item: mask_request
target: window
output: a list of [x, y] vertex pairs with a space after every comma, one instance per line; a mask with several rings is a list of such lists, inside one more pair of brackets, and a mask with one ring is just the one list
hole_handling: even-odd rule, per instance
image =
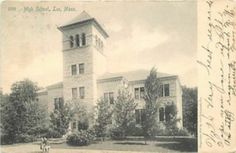
[[79, 132], [81, 130], [87, 130], [89, 126], [87, 119], [86, 121], [82, 122], [83, 121], [78, 121], [78, 128]]
[[165, 96], [169, 96], [169, 84], [165, 84], [164, 87]]
[[135, 88], [135, 99], [139, 99], [139, 88]]
[[160, 85], [160, 89], [159, 94], [160, 97], [169, 96], [170, 96], [169, 84], [163, 84], [165, 85]]
[[134, 97], [135, 95], [135, 99], [139, 99], [144, 98], [145, 94], [145, 90], [144, 87], [139, 87], [141, 88], [136, 88], [134, 89], [135, 91], [134, 95], [135, 93]]
[[84, 99], [85, 95], [85, 87], [80, 87], [79, 90], [80, 95], [80, 99]]
[[54, 98], [54, 108], [55, 110], [59, 109], [59, 104], [58, 100], [60, 100], [58, 98]]
[[76, 122], [73, 122], [72, 125], [72, 129], [76, 129]]
[[77, 73], [77, 69], [76, 65], [71, 65], [71, 73], [72, 75], [76, 75]]
[[59, 99], [58, 97], [59, 107], [61, 109], [62, 109], [64, 105], [64, 102], [62, 97], [60, 97]]
[[140, 98], [144, 98], [144, 87], [141, 87], [140, 90]]
[[163, 97], [163, 85], [160, 85], [159, 96], [162, 97]]
[[77, 33], [76, 38], [76, 43], [77, 47], [80, 47], [80, 37]]
[[72, 98], [74, 99], [78, 97], [77, 90], [77, 88], [72, 88]]
[[74, 40], [73, 36], [70, 36], [70, 41], [69, 39], [70, 43], [70, 48], [73, 48], [74, 46]]
[[109, 98], [110, 104], [114, 104], [114, 93], [113, 92], [109, 92]]
[[82, 33], [82, 46], [85, 46], [86, 44], [86, 37], [85, 33]]
[[160, 108], [159, 109], [159, 121], [164, 121], [164, 108], [162, 107]]
[[145, 119], [145, 109], [139, 109], [135, 110], [136, 124], [141, 124]]
[[62, 97], [58, 98], [54, 98], [54, 109], [62, 109], [64, 105], [64, 102]]
[[80, 63], [82, 64], [79, 64], [79, 74], [84, 74], [84, 63]]
[[109, 93], [104, 93], [104, 99], [105, 101], [109, 101]]
[[104, 100], [110, 103], [110, 104], [114, 104], [114, 92], [106, 92], [108, 93], [104, 93]]

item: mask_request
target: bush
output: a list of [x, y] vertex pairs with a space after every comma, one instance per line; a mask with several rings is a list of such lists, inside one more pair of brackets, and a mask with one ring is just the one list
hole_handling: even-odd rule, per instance
[[9, 136], [5, 134], [2, 134], [1, 132], [1, 142], [0, 140], [1, 145], [8, 144], [12, 144], [13, 142], [12, 138]]
[[16, 137], [16, 142], [19, 143], [26, 142], [24, 143], [32, 142], [37, 138], [31, 135], [25, 134], [21, 134]]
[[175, 128], [177, 129], [167, 129], [167, 135], [172, 136], [189, 136], [189, 132], [185, 129], [181, 129]]
[[58, 131], [54, 130], [50, 128], [49, 128], [47, 132], [44, 136], [48, 138], [61, 138], [62, 136], [62, 134]]
[[111, 139], [116, 140], [121, 140], [125, 138], [124, 133], [124, 131], [120, 128], [116, 127], [118, 128], [114, 128], [114, 127], [110, 129], [110, 135]]
[[77, 146], [83, 146], [88, 145], [92, 143], [94, 139], [94, 131], [92, 130], [80, 130], [82, 131], [75, 132], [69, 135], [68, 135], [67, 139], [67, 143], [70, 145]]
[[141, 126], [135, 126], [131, 129], [129, 129], [128, 134], [128, 136], [143, 136], [143, 130]]

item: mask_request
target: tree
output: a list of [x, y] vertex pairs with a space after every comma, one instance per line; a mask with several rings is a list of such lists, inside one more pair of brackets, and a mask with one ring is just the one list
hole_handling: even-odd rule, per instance
[[184, 118], [183, 123], [184, 127], [192, 134], [195, 134], [193, 135], [197, 136], [197, 103], [197, 92], [198, 92], [197, 88], [189, 88], [184, 86], [182, 89], [183, 89], [183, 115], [184, 113], [183, 120]]
[[118, 133], [121, 132], [119, 136], [123, 138], [127, 136], [127, 133], [131, 127], [135, 124], [135, 109], [137, 105], [132, 97], [132, 96], [127, 89], [121, 89], [118, 91], [118, 95], [116, 100], [115, 100], [113, 116], [114, 118], [114, 130], [118, 132]]
[[51, 135], [54, 137], [60, 137], [64, 135], [67, 131], [69, 127], [69, 124], [72, 119], [72, 117], [73, 115], [69, 104], [65, 104], [63, 103], [54, 109], [53, 113], [51, 113], [50, 118], [51, 123], [51, 127], [53, 131], [54, 134]]
[[84, 130], [88, 130], [88, 129], [93, 127], [94, 123], [94, 107], [93, 107], [87, 103], [80, 101], [79, 101], [76, 99], [71, 102], [72, 106], [72, 120], [77, 121], [78, 121], [78, 131]]
[[46, 113], [39, 103], [36, 100], [38, 86], [35, 83], [31, 81], [26, 79], [27, 80], [20, 81], [13, 84], [11, 88], [11, 92], [9, 98], [5, 104], [4, 105], [4, 114], [2, 117], [2, 126], [6, 135], [12, 143], [17, 142], [31, 141], [34, 138], [40, 135], [41, 131], [46, 128], [46, 123], [47, 116], [46, 118]]
[[177, 108], [175, 104], [173, 102], [171, 105], [167, 105], [165, 108], [165, 112], [166, 120], [165, 125], [166, 131], [167, 131], [169, 135], [173, 135], [179, 130], [177, 126], [177, 122], [181, 121], [179, 120], [181, 119], [177, 118]]
[[149, 75], [146, 80], [145, 83], [145, 94], [144, 98], [145, 102], [145, 118], [143, 122], [142, 123], [142, 127], [145, 139], [145, 143], [146, 143], [146, 139], [150, 137], [152, 135], [151, 132], [156, 125], [157, 119], [157, 110], [158, 106], [157, 99], [159, 95], [160, 87], [160, 81], [157, 77], [157, 70], [154, 68], [152, 68]]
[[96, 134], [98, 137], [102, 137], [104, 141], [104, 137], [106, 136], [106, 133], [108, 129], [108, 125], [111, 124], [112, 120], [112, 112], [113, 114], [111, 104], [109, 104], [109, 102], [103, 99], [101, 99], [98, 101], [97, 108], [97, 117], [95, 125], [95, 130]]

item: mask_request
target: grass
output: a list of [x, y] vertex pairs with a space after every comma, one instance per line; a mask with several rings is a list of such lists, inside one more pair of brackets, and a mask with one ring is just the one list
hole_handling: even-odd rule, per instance
[[88, 146], [69, 146], [69, 145], [65, 143], [61, 144], [52, 144], [51, 147], [57, 149], [76, 149], [103, 150], [113, 150], [126, 151], [147, 152], [197, 152], [197, 140], [193, 138], [178, 138], [180, 139], [172, 138], [162, 138], [152, 141], [148, 141], [145, 145], [144, 141], [140, 140], [134, 141], [127, 140], [119, 141], [110, 141], [112, 140], [101, 142], [97, 142], [92, 144]]

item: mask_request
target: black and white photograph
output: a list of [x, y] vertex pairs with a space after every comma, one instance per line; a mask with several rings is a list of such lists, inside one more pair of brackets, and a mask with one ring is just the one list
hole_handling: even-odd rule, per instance
[[74, 1], [69, 2], [61, 1], [48, 1], [26, 2], [6, 1], [1, 3], [1, 51], [0, 62], [1, 129], [1, 152], [6, 153], [116, 153], [122, 152], [127, 153], [138, 152], [142, 153], [193, 152], [198, 152], [198, 81], [197, 58], [197, 1], [190, 0], [188, 1]]

